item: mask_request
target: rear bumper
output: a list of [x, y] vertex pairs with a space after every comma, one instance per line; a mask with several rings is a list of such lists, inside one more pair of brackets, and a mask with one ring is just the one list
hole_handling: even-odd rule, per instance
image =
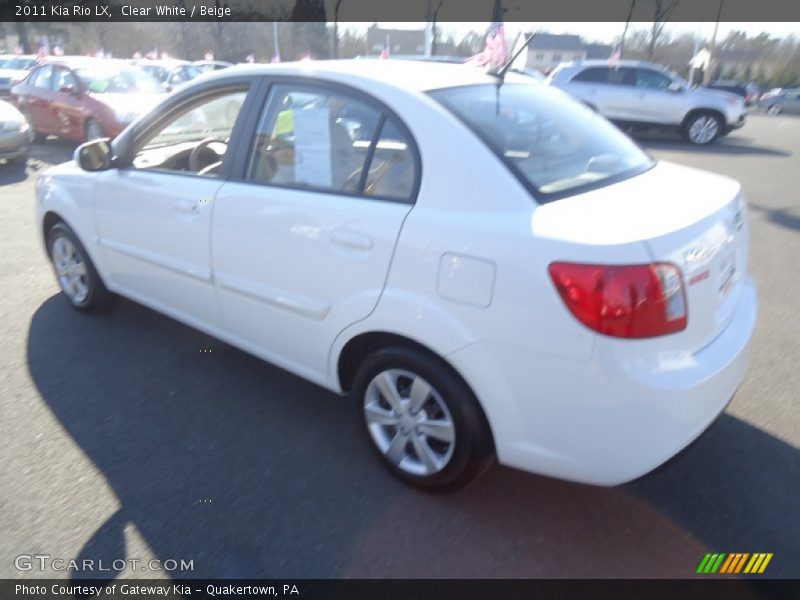
[[473, 344], [448, 357], [472, 385], [483, 406], [492, 427], [499, 462], [512, 467], [569, 480], [601, 485], [615, 485], [636, 479], [667, 461], [705, 431], [726, 407], [745, 376], [757, 312], [757, 296], [751, 279], [743, 281], [743, 291], [734, 316], [721, 335], [700, 351], [688, 356], [631, 356], [620, 358], [599, 339], [592, 359], [583, 363], [536, 354], [489, 342]]

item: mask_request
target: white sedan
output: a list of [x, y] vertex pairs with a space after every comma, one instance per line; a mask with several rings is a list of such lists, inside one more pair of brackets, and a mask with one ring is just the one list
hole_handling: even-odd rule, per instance
[[399, 61], [306, 62], [235, 67], [199, 78], [129, 126], [113, 143], [101, 139], [79, 147], [74, 161], [52, 168], [40, 179], [37, 194], [39, 229], [65, 298], [80, 311], [107, 308], [118, 294], [139, 302], [358, 402], [366, 439], [394, 475], [428, 488], [456, 488], [475, 478], [492, 462], [575, 481], [611, 486], [639, 477], [666, 461], [703, 432], [725, 408], [745, 376], [757, 311], [756, 291], [747, 271], [749, 227], [740, 185], [728, 178], [653, 160], [607, 121], [560, 91], [509, 73], [504, 80], [468, 66]]

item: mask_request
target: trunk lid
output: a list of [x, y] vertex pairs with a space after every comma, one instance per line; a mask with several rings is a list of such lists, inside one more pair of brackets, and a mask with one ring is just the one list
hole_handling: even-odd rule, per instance
[[739, 183], [727, 177], [660, 161], [651, 170], [623, 182], [543, 205], [536, 210], [537, 228], [567, 242], [598, 247], [598, 262], [602, 263], [602, 248], [638, 242], [644, 247], [653, 262], [671, 262], [680, 269], [685, 290], [688, 314], [687, 328], [681, 332], [650, 339], [663, 351], [696, 352], [713, 340], [727, 325], [734, 312], [747, 266], [749, 228]]

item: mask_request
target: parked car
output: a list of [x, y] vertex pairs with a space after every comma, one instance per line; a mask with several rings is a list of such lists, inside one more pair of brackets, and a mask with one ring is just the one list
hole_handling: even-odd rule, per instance
[[722, 80], [718, 80], [704, 87], [708, 89], [723, 91], [735, 94], [745, 99], [745, 106], [753, 106], [757, 104], [761, 93], [759, 87], [753, 83], [743, 83], [734, 81]]
[[13, 101], [26, 116], [36, 135], [54, 135], [76, 141], [82, 141], [102, 137], [114, 137], [136, 118], [154, 106], [165, 94], [159, 84], [143, 71], [122, 61], [81, 57], [50, 58], [45, 64], [34, 69], [27, 78], [12, 89]]
[[673, 73], [655, 64], [635, 61], [620, 61], [617, 65], [607, 60], [588, 60], [563, 64], [556, 68], [547, 79], [549, 83], [568, 92], [609, 119], [626, 127], [667, 128], [680, 130], [689, 142], [699, 145], [711, 144], [720, 137], [744, 125], [746, 114], [743, 98], [733, 94], [707, 89], [690, 89], [685, 81]]
[[800, 114], [800, 89], [781, 89], [781, 90], [763, 99], [759, 102], [759, 106], [771, 115], [784, 114]]
[[140, 67], [161, 84], [166, 91], [171, 91], [181, 85], [190, 81], [202, 73], [199, 67], [188, 61], [173, 59], [163, 59], [157, 60], [143, 59], [136, 62], [136, 65]]
[[[749, 226], [740, 185], [729, 178], [654, 160], [605, 119], [551, 86], [529, 84], [529, 78], [510, 73], [503, 80], [477, 69], [406, 61], [372, 62], [351, 60], [236, 67], [203, 77], [177, 91], [110, 143], [100, 139], [77, 148], [74, 161], [47, 170], [37, 189], [38, 230], [66, 300], [79, 311], [106, 309], [119, 293], [334, 391], [349, 394], [359, 408], [365, 438], [393, 474], [419, 486], [454, 488], [476, 477], [496, 458], [504, 465], [586, 483], [614, 485], [639, 477], [674, 455], [704, 431], [725, 408], [745, 375], [757, 311], [756, 288], [747, 273]], [[327, 448], [329, 461], [345, 461], [345, 454]], [[325, 422], [305, 422], [297, 427], [325, 427]], [[228, 115], [209, 124], [206, 114]], [[218, 107], [238, 104], [236, 115]]]
[[208, 61], [205, 60], [201, 61], [194, 61], [192, 64], [196, 67], [202, 72], [212, 71], [224, 69], [233, 66], [233, 63], [228, 62], [224, 61], [218, 61], [214, 60]]
[[26, 77], [31, 69], [37, 64], [35, 55], [18, 55], [6, 59], [0, 69], [0, 97], [9, 98], [11, 87]]
[[32, 140], [32, 132], [25, 118], [13, 105], [0, 99], [0, 159], [4, 159], [9, 162], [26, 163], [30, 144]]

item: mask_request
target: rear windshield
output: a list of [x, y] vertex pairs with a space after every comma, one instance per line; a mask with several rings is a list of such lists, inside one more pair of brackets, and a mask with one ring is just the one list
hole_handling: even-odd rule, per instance
[[477, 134], [497, 154], [540, 201], [546, 202], [606, 185], [634, 176], [650, 168], [654, 163], [636, 144], [605, 119], [557, 90], [539, 85], [513, 84], [495, 85], [489, 84], [435, 90], [429, 94], [452, 112]]

